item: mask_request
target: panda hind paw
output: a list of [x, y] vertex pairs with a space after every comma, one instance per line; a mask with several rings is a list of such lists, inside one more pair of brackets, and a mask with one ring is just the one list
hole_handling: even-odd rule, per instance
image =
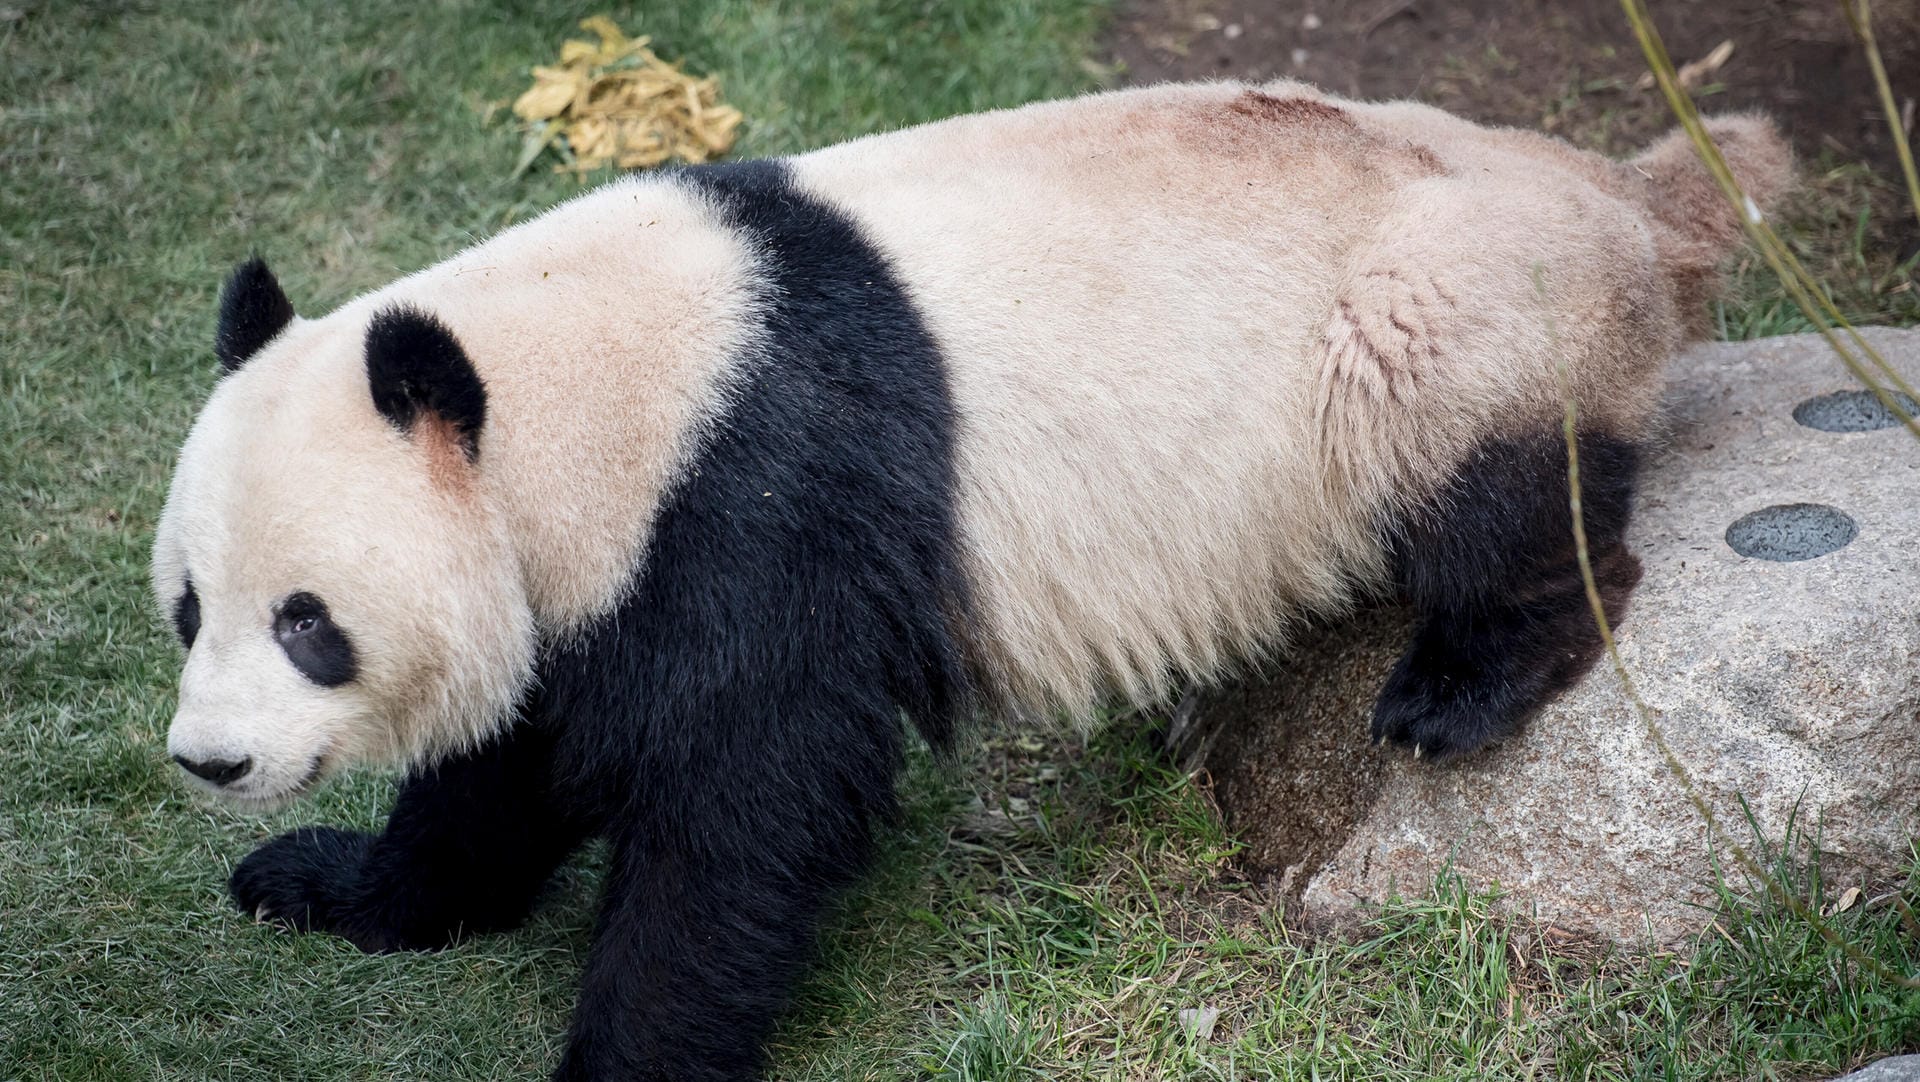
[[1409, 749], [1423, 761], [1442, 761], [1468, 755], [1514, 734], [1555, 690], [1554, 672], [1540, 665], [1531, 651], [1508, 650], [1460, 649], [1461, 643], [1444, 643], [1430, 631], [1416, 641], [1389, 674], [1373, 711], [1372, 733], [1375, 743], [1390, 743]]
[[1513, 710], [1505, 710], [1447, 694], [1447, 689], [1433, 686], [1418, 678], [1391, 680], [1375, 704], [1371, 733], [1376, 744], [1390, 743], [1409, 750], [1421, 761], [1439, 762], [1468, 755], [1510, 734], [1520, 726]]

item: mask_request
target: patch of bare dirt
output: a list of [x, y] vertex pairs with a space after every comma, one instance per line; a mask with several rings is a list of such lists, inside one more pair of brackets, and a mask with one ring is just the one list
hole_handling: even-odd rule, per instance
[[[1659, 90], [1638, 85], [1647, 68], [1617, 0], [1132, 0], [1117, 19], [1109, 50], [1130, 83], [1216, 78], [1299, 78], [1348, 97], [1421, 99], [1477, 120], [1553, 131], [1581, 145], [1617, 154], [1644, 144], [1673, 124]], [[1863, 54], [1835, 0], [1652, 0], [1653, 15], [1676, 65], [1707, 60], [1731, 41], [1721, 63], [1700, 75], [1695, 95], [1706, 112], [1761, 109], [1776, 117], [1809, 161], [1826, 152], [1844, 161], [1866, 160], [1885, 176], [1896, 176], [1891, 140]], [[1920, 0], [1878, 0], [1873, 21], [1898, 102], [1909, 109], [1920, 94]]]

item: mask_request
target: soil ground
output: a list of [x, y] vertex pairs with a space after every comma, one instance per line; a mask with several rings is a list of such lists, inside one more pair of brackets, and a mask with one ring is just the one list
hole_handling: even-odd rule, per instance
[[[1637, 85], [1648, 68], [1617, 0], [1133, 0], [1120, 11], [1109, 40], [1109, 52], [1128, 82], [1216, 78], [1300, 78], [1349, 97], [1421, 99], [1477, 120], [1547, 130], [1591, 148], [1619, 155], [1643, 145], [1674, 124], [1658, 88]], [[1862, 52], [1836, 0], [1651, 0], [1653, 15], [1676, 66], [1706, 57], [1723, 42], [1732, 42], [1731, 55], [1693, 88], [1705, 112], [1759, 109], [1774, 115], [1792, 139], [1822, 200], [1870, 210], [1870, 225], [1851, 238], [1844, 222], [1835, 241], [1886, 270], [1912, 256], [1920, 237], [1911, 208], [1904, 207], [1890, 135]], [[1882, 0], [1873, 6], [1876, 36], [1909, 129], [1920, 88], [1920, 0]]]
[[[1415, 97], [1483, 121], [1543, 128], [1598, 149], [1619, 152], [1644, 143], [1673, 124], [1657, 88], [1635, 89], [1647, 67], [1617, 0], [1455, 0], [1138, 0], [1118, 20], [1113, 49], [1132, 82], [1229, 77], [1256, 79], [1297, 77], [1350, 97]], [[1725, 0], [1655, 3], [1654, 16], [1676, 65], [1704, 57], [1724, 40], [1734, 43], [1729, 58], [1694, 90], [1705, 111], [1762, 109], [1779, 118], [1804, 156], [1815, 157], [1824, 151], [1892, 166], [1891, 141], [1863, 55], [1834, 0]], [[1875, 29], [1899, 102], [1920, 95], [1920, 0], [1882, 1], [1875, 10]]]

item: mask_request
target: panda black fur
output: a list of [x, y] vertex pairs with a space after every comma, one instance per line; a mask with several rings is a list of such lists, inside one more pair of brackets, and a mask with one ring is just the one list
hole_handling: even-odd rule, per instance
[[[1193, 154], [1227, 174], [1291, 153], [1333, 177], [1326, 190], [1403, 190], [1515, 144], [1603, 194], [1538, 211], [1576, 249], [1596, 199], [1621, 217], [1623, 274], [1571, 307], [1560, 340], [1599, 343], [1572, 383], [1592, 419], [1580, 439], [1586, 529], [1609, 605], [1618, 611], [1639, 572], [1622, 543], [1639, 455], [1653, 425], [1653, 369], [1683, 334], [1684, 306], [1738, 233], [1670, 141], [1631, 171], [1520, 133], [1490, 133], [1416, 106], [1358, 106], [1291, 85], [1157, 88], [951, 122], [831, 156], [697, 168], [608, 188], [575, 206], [639, 205], [631, 245], [658, 224], [722, 241], [690, 250], [719, 270], [670, 283], [714, 337], [715, 370], [644, 386], [634, 438], [647, 439], [645, 504], [600, 522], [576, 483], [622, 446], [579, 442], [602, 406], [549, 388], [534, 414], [496, 347], [538, 372], [539, 341], [490, 330], [433, 271], [305, 325], [262, 263], [243, 264], [223, 293], [217, 353], [228, 374], [188, 445], [155, 545], [155, 591], [190, 652], [170, 750], [212, 789], [264, 804], [296, 794], [345, 761], [394, 758], [413, 764], [382, 835], [310, 827], [273, 839], [239, 864], [230, 886], [241, 909], [381, 951], [433, 947], [521, 922], [554, 869], [590, 836], [611, 845], [604, 900], [558, 1079], [739, 1079], [757, 1077], [768, 1031], [805, 966], [821, 910], [865, 867], [875, 834], [893, 813], [907, 717], [935, 747], [950, 747], [977, 713], [1080, 707], [1093, 686], [1139, 697], [1272, 644], [1295, 616], [1373, 589], [1398, 588], [1423, 621], [1375, 707], [1374, 737], [1442, 758], [1498, 741], [1591, 664], [1597, 648], [1569, 538], [1557, 388], [1537, 373], [1508, 383], [1489, 357], [1459, 361], [1472, 378], [1436, 401], [1448, 355], [1418, 339], [1471, 343], [1527, 295], [1478, 297], [1466, 330], [1448, 330], [1459, 282], [1413, 280], [1421, 264], [1359, 263], [1351, 286], [1320, 293], [1259, 265], [1219, 266], [1319, 298], [1298, 314], [1315, 388], [1282, 403], [1275, 455], [1325, 486], [1281, 488], [1297, 507], [1194, 506], [1238, 523], [1324, 518], [1275, 569], [1230, 551], [1251, 593], [1193, 601], [1194, 618], [1137, 633], [1128, 614], [1180, 581], [1098, 587], [1100, 535], [1061, 539], [1028, 609], [1009, 610], [1030, 553], [1013, 542], [1065, 488], [1021, 489], [1018, 469], [982, 479], [992, 455], [1060, 453], [1055, 474], [1094, 485], [1110, 447], [1193, 472], [1209, 498], [1243, 473], [1177, 443], [1187, 432], [1088, 430], [1099, 408], [1125, 409], [1127, 387], [1083, 416], [1016, 409], [1084, 368], [1083, 396], [1104, 394], [1097, 336], [1055, 376], [1043, 355], [990, 373], [1005, 397], [985, 397], [966, 328], [1020, 342], [1022, 300], [1040, 309], [1049, 291], [937, 281], [887, 169], [962, 177], [995, 135], [1091, 129], [1087, 145]], [[339, 473], [281, 483], [304, 464], [253, 462], [248, 440], [323, 391], [346, 432], [312, 432], [314, 461], [343, 439]], [[1091, 254], [1061, 261], [1143, 306], [1202, 304], [1211, 285]], [[1137, 562], [1142, 576], [1220, 561], [1149, 514], [1174, 489], [1122, 493], [1141, 508], [1136, 538], [1115, 520], [1093, 524], [1167, 563]], [[1761, 122], [1737, 121], [1736, 165], [1763, 203], [1786, 182], [1786, 154]], [[509, 270], [530, 279], [580, 222], [561, 213], [517, 229]], [[309, 522], [304, 507], [257, 518], [260, 484], [296, 504], [310, 487], [349, 489], [351, 522]], [[515, 539], [577, 537], [581, 559], [542, 569]], [[494, 479], [517, 468], [543, 487], [506, 508]], [[1292, 355], [1250, 329], [1246, 365], [1292, 364]], [[636, 536], [627, 570], [567, 578]], [[1301, 260], [1339, 267], [1347, 249], [1303, 233]], [[663, 323], [658, 293], [601, 299]], [[1026, 426], [1045, 434], [1042, 445], [987, 445]], [[393, 562], [392, 574], [332, 593], [327, 579], [373, 574]], [[1458, 239], [1425, 258], [1485, 259]], [[1083, 194], [1112, 213], [1129, 189]], [[1195, 224], [1215, 210], [1167, 201]], [[1205, 514], [1176, 523], [1204, 541]], [[485, 648], [442, 640], [470, 629]], [[364, 549], [331, 535], [363, 528]], [[1494, 226], [1465, 209], [1467, 232]]]

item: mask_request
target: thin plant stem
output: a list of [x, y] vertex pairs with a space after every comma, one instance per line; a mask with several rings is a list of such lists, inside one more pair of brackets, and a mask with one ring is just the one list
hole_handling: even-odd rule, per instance
[[1897, 159], [1900, 163], [1916, 218], [1920, 216], [1920, 179], [1901, 115], [1894, 98], [1886, 68], [1873, 31], [1870, 0], [1840, 0], [1840, 5], [1866, 56], [1883, 112], [1887, 119]]

